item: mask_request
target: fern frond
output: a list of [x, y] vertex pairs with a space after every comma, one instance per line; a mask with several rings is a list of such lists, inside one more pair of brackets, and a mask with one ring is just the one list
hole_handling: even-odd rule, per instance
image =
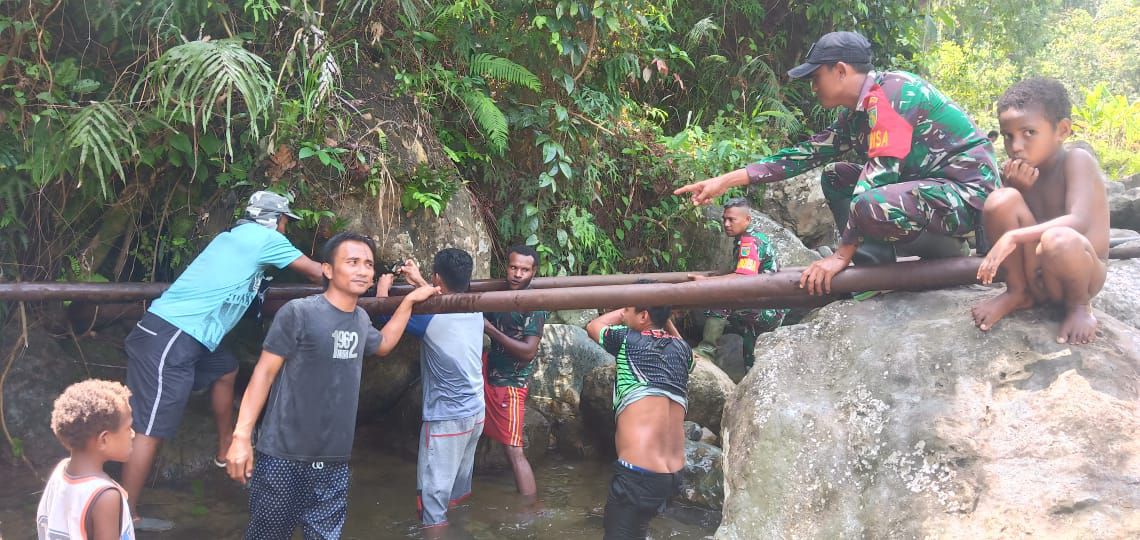
[[506, 117], [497, 106], [492, 98], [478, 90], [469, 90], [461, 93], [460, 97], [470, 112], [477, 126], [487, 139], [493, 149], [500, 153], [506, 151], [508, 134], [508, 125]]
[[541, 83], [538, 77], [522, 66], [508, 59], [485, 53], [475, 55], [471, 62], [471, 71], [475, 74], [497, 80], [525, 87], [536, 92], [541, 91]]
[[686, 46], [690, 48], [698, 46], [705, 43], [713, 43], [718, 40], [723, 35], [723, 31], [713, 20], [711, 16], [698, 20], [686, 35]]
[[275, 95], [275, 87], [268, 64], [259, 56], [243, 48], [238, 40], [203, 41], [199, 40], [172, 47], [147, 67], [145, 77], [136, 88], [136, 92], [146, 84], [151, 84], [158, 99], [158, 113], [168, 119], [188, 119], [193, 127], [204, 130], [214, 116], [216, 105], [224, 101], [225, 109], [219, 113], [225, 120], [227, 153], [233, 157], [232, 124], [234, 116], [234, 95], [238, 95], [243, 103], [250, 119], [250, 133], [255, 140], [259, 135], [258, 123], [266, 120], [272, 108]]
[[118, 106], [105, 102], [92, 102], [70, 118], [67, 124], [64, 137], [64, 147], [69, 150], [68, 156], [79, 155], [74, 171], [81, 185], [87, 172], [92, 171], [99, 181], [103, 196], [108, 196], [107, 180], [112, 172], [117, 173], [120, 179], [127, 180], [122, 164], [130, 156], [138, 153], [137, 139], [131, 126], [125, 118]]

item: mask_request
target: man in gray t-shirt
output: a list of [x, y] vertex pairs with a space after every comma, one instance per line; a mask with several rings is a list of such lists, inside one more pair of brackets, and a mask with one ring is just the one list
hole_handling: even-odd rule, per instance
[[[326, 284], [325, 293], [291, 301], [279, 310], [265, 339], [261, 355], [242, 400], [234, 440], [227, 456], [227, 470], [231, 478], [250, 485], [250, 522], [245, 538], [290, 538], [299, 521], [306, 537], [338, 538], [346, 516], [349, 475], [348, 461], [352, 448], [363, 358], [372, 355], [385, 355], [394, 349], [410, 316], [412, 305], [440, 292], [437, 287], [420, 287], [407, 296], [382, 330], [373, 328], [365, 311], [356, 305], [360, 295], [372, 285], [375, 247], [371, 239], [351, 233], [340, 233], [326, 243], [322, 268]], [[265, 413], [258, 432], [256, 457], [251, 444], [252, 428], [264, 407]], [[392, 282], [391, 274], [380, 281], [385, 290]]]
[[[441, 528], [447, 524], [446, 510], [470, 495], [475, 449], [483, 428], [485, 405], [481, 362], [483, 323], [482, 313], [457, 313], [449, 314], [411, 316], [406, 332], [421, 338], [421, 368], [423, 392], [423, 411], [417, 465], [417, 506], [424, 528]], [[445, 294], [468, 291], [473, 264], [470, 255], [461, 249], [447, 248], [436, 254], [433, 264], [433, 284], [440, 287]], [[410, 283], [422, 287], [427, 285], [414, 261], [407, 261], [400, 271]], [[378, 287], [377, 296], [387, 296], [387, 288]]]

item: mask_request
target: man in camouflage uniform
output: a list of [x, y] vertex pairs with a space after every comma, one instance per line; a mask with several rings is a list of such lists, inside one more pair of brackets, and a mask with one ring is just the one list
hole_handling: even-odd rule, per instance
[[[735, 237], [735, 244], [733, 249], [734, 267], [731, 273], [710, 278], [698, 274], [690, 275], [690, 279], [718, 279], [778, 272], [779, 268], [776, 252], [768, 238], [752, 221], [750, 204], [744, 199], [737, 198], [729, 201], [724, 205], [722, 221], [726, 235]], [[773, 330], [780, 326], [787, 313], [788, 309], [721, 309], [707, 310], [702, 341], [695, 350], [715, 361], [717, 342], [726, 329], [742, 336], [744, 360], [748, 369], [753, 365], [755, 344], [759, 334]]]
[[[822, 37], [808, 53], [805, 63], [787, 72], [794, 78], [812, 77], [812, 87], [823, 108], [843, 107], [834, 123], [796, 147], [787, 148], [736, 171], [677, 189], [675, 194], [690, 194], [694, 203], [704, 204], [733, 186], [780, 181], [830, 162], [822, 177], [823, 190], [841, 233], [837, 253], [812, 264], [803, 274], [800, 284], [813, 293], [829, 293], [831, 278], [854, 259], [858, 264], [894, 261], [894, 243], [915, 248], [909, 252], [924, 256], [948, 256], [962, 253], [962, 238], [974, 235], [986, 196], [1000, 185], [993, 146], [959, 106], [918, 76], [904, 72], [874, 72], [869, 41], [854, 32], [833, 32]], [[863, 163], [835, 161], [852, 150]]]

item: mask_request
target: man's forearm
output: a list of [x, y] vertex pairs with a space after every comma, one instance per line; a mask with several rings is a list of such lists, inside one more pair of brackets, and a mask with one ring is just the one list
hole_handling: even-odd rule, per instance
[[234, 438], [248, 440], [251, 436], [254, 426], [264, 407], [275, 375], [259, 363], [255, 369], [242, 399], [236, 426], [233, 434]]
[[527, 336], [522, 340], [515, 339], [508, 336], [496, 327], [490, 324], [485, 324], [484, 330], [491, 340], [501, 345], [505, 352], [517, 360], [524, 362], [529, 362], [533, 360], [537, 353], [540, 340], [537, 336]]
[[386, 355], [397, 346], [411, 316], [414, 303], [411, 299], [404, 299], [400, 304], [384, 325], [380, 330], [381, 338], [381, 343], [378, 353], [381, 355]]

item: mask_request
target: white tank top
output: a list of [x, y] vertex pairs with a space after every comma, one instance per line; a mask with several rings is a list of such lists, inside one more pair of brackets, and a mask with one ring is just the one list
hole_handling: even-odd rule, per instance
[[69, 459], [64, 459], [57, 466], [48, 480], [37, 510], [37, 530], [38, 540], [87, 540], [92, 532], [87, 530], [87, 514], [95, 498], [107, 489], [115, 489], [120, 495], [122, 502], [120, 540], [135, 540], [134, 531], [125, 491], [116, 483], [109, 479], [96, 476], [72, 477], [66, 474], [66, 469]]

